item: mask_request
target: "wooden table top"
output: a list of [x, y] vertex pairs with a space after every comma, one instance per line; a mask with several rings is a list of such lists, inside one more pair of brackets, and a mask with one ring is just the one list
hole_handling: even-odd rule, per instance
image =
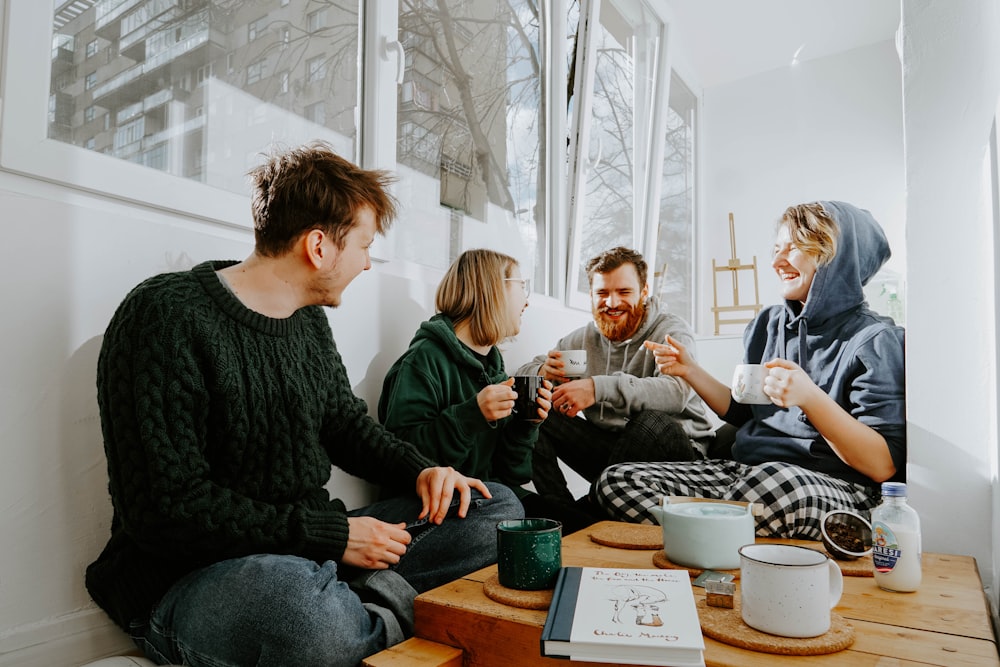
[[[912, 593], [895, 593], [881, 590], [871, 577], [844, 576], [844, 594], [835, 610], [855, 628], [856, 641], [850, 648], [833, 654], [804, 657], [782, 656], [745, 650], [705, 637], [705, 662], [710, 667], [759, 667], [806, 663], [820, 667], [936, 665], [951, 667], [1000, 664], [987, 603], [974, 558], [967, 556], [926, 553], [922, 554], [923, 576], [920, 589]], [[522, 609], [495, 602], [484, 595], [482, 583], [497, 571], [494, 565], [416, 597], [416, 636], [460, 648], [465, 652], [465, 667], [529, 667], [533, 665], [565, 666], [567, 661], [541, 657], [538, 640], [548, 611]], [[654, 568], [651, 550], [628, 550], [599, 545], [588, 538], [591, 530], [612, 522], [604, 522], [563, 538], [563, 565], [572, 566]], [[816, 546], [812, 542], [779, 540], [784, 543]], [[704, 597], [704, 588], [693, 587], [696, 599]], [[590, 663], [572, 662], [582, 666]]]

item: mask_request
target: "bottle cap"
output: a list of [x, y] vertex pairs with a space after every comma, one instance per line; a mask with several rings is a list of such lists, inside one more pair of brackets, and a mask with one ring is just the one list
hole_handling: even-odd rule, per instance
[[881, 487], [882, 495], [886, 497], [907, 497], [907, 488], [905, 483], [889, 482], [884, 482]]

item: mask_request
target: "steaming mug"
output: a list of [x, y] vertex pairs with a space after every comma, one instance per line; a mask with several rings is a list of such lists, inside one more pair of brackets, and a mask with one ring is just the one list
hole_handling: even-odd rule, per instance
[[748, 544], [740, 547], [740, 602], [743, 621], [749, 626], [766, 633], [787, 637], [805, 638], [822, 635], [829, 630], [831, 622], [831, 610], [840, 600], [843, 590], [842, 574], [838, 565], [824, 553], [800, 546], [773, 544]]

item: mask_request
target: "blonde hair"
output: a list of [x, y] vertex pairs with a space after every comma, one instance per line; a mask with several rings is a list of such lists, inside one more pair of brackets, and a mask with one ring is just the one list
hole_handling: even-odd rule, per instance
[[801, 251], [815, 257], [819, 266], [831, 261], [836, 254], [839, 229], [836, 223], [819, 202], [789, 206], [779, 220], [778, 227], [787, 226], [790, 238]]
[[505, 254], [485, 249], [474, 249], [463, 252], [449, 267], [437, 289], [435, 300], [436, 309], [450, 319], [455, 327], [468, 321], [470, 335], [476, 345], [491, 346], [514, 334], [507, 321], [506, 307], [507, 301], [505, 279], [510, 277], [518, 263], [514, 258]]

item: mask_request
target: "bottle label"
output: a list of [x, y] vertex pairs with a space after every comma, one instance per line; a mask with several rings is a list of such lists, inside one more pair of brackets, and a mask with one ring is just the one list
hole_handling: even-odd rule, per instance
[[880, 573], [887, 573], [893, 570], [900, 558], [901, 552], [897, 537], [891, 528], [884, 523], [877, 521], [873, 523], [873, 545], [872, 554], [875, 570]]

